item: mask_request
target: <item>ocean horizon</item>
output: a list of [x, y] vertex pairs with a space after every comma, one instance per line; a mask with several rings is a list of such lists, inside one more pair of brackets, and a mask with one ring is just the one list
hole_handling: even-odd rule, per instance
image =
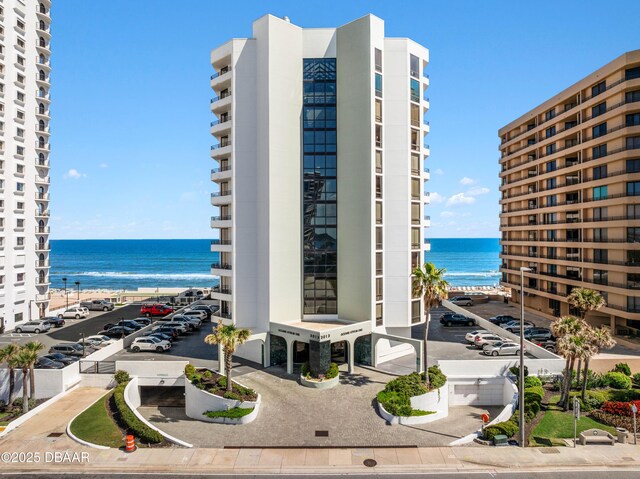
[[[218, 278], [210, 275], [210, 265], [218, 260], [218, 254], [210, 251], [211, 239], [143, 239], [91, 240], [51, 240], [51, 268], [50, 272], [51, 288], [64, 288], [62, 278], [67, 277], [67, 288], [75, 288], [75, 282], [79, 280], [81, 289], [127, 290], [142, 287], [185, 287], [209, 287], [218, 284]], [[446, 278], [453, 286], [496, 286], [500, 280], [499, 265], [499, 238], [432, 238], [430, 251], [425, 253], [425, 260], [433, 262], [438, 267], [446, 268]]]

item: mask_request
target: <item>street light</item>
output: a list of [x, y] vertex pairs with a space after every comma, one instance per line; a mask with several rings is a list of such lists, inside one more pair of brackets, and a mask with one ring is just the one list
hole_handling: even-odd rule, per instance
[[68, 304], [67, 287], [67, 278], [65, 277], [63, 277], [62, 280], [64, 284], [64, 292], [66, 300], [66, 307], [68, 310]]
[[520, 303], [521, 307], [520, 316], [520, 339], [519, 362], [519, 388], [518, 392], [519, 404], [519, 417], [520, 443], [521, 447], [526, 447], [525, 438], [524, 389], [524, 316], [525, 312], [524, 307], [524, 273], [534, 271], [530, 268], [526, 267], [520, 267], [520, 290], [521, 294]]
[[81, 333], [82, 343], [82, 348], [83, 354], [82, 352], [82, 357], [85, 357], [85, 333], [83, 332]]
[[78, 281], [76, 281], [75, 284], [77, 287], [77, 298], [79, 302], [80, 300], [80, 282]]

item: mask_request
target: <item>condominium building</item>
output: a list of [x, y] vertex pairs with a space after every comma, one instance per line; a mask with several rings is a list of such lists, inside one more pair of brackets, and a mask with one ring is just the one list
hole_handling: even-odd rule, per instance
[[252, 38], [233, 39], [212, 51], [211, 61], [213, 68], [211, 109], [217, 118], [210, 126], [217, 143], [210, 150], [216, 166], [210, 173], [215, 188], [210, 199], [216, 210], [210, 225], [220, 233], [212, 243], [212, 251], [219, 253], [219, 261], [212, 265], [212, 273], [221, 279], [212, 296], [220, 301], [219, 317], [251, 330], [264, 346], [242, 353], [266, 364], [287, 360], [290, 371], [294, 362], [326, 363], [328, 358], [376, 362], [416, 347], [409, 339], [411, 326], [424, 321], [420, 300], [412, 297], [410, 271], [424, 256], [425, 204], [429, 201], [423, 185], [430, 175], [424, 165], [429, 152], [423, 141], [430, 127], [423, 119], [430, 105], [426, 99], [428, 50], [407, 38], [384, 38], [384, 22], [371, 14], [337, 28], [304, 29], [291, 23], [289, 19], [267, 15], [254, 22]]
[[531, 268], [524, 275], [525, 306], [549, 317], [574, 314], [565, 298], [573, 288], [584, 287], [600, 291], [607, 301], [607, 306], [587, 315], [593, 324], [610, 326], [614, 333], [640, 332], [640, 49], [626, 53], [499, 130], [501, 141], [501, 205], [502, 285], [514, 288], [513, 300], [520, 302], [520, 267]]
[[48, 307], [49, 266], [49, 156], [50, 22], [50, 0], [3, 0], [0, 4], [0, 326], [10, 330], [17, 323], [44, 316]]

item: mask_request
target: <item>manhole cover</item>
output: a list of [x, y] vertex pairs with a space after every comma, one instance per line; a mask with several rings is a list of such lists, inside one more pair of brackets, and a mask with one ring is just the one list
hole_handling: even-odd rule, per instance
[[556, 448], [539, 448], [540, 453], [547, 454], [558, 454], [561, 452]]
[[50, 433], [47, 437], [51, 437], [55, 438], [60, 437], [64, 434], [61, 432], [52, 432], [54, 433]]
[[377, 461], [373, 459], [367, 459], [363, 461], [363, 464], [367, 467], [374, 467], [377, 465]]
[[328, 431], [320, 430], [316, 430], [315, 432], [315, 436], [318, 437], [327, 437], [329, 436], [329, 432]]

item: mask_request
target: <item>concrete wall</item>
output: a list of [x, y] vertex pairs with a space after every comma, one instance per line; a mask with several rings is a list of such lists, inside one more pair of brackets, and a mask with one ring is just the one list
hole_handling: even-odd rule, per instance
[[[517, 358], [511, 359], [458, 360], [438, 360], [438, 365], [443, 372], [448, 377], [469, 378], [486, 378], [495, 377], [503, 375], [513, 366], [517, 366], [519, 362]], [[527, 367], [530, 375], [555, 375], [560, 374], [564, 368], [564, 359], [533, 359], [525, 358], [525, 364]]]
[[137, 376], [143, 378], [151, 378], [155, 377], [162, 378], [173, 378], [181, 376], [184, 372], [184, 368], [190, 362], [186, 361], [116, 361], [116, 370], [122, 370], [126, 371], [132, 376]]
[[449, 389], [450, 405], [457, 405], [501, 406], [505, 404], [505, 399], [504, 386], [506, 378], [501, 376], [493, 378], [481, 378], [477, 379], [471, 378], [453, 378], [449, 381], [450, 385]]
[[[81, 379], [79, 371], [79, 364], [76, 362], [62, 369], [55, 369], [51, 370], [41, 369], [35, 369], [36, 399], [53, 397], [69, 389], [79, 383]], [[9, 369], [0, 369], [0, 400], [7, 402], [9, 393]], [[22, 397], [22, 371], [20, 370], [15, 373], [15, 381], [14, 398], [18, 397]]]

